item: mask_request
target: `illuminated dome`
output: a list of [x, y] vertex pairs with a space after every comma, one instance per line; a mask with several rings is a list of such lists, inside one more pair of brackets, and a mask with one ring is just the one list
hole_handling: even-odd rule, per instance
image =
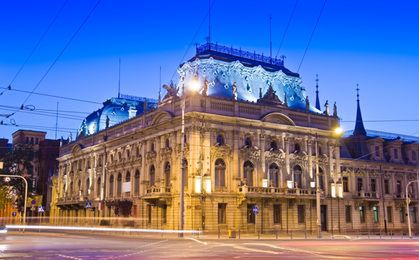
[[[244, 101], [255, 102], [267, 93], [272, 92], [278, 97], [280, 103], [285, 104], [290, 108], [306, 111], [306, 102], [307, 96], [304, 89], [301, 85], [302, 81], [298, 73], [294, 73], [286, 68], [282, 59], [278, 59], [210, 43], [205, 44], [197, 47], [196, 54], [193, 58], [181, 65], [178, 70], [179, 76], [184, 79], [186, 89], [192, 85], [191, 82], [198, 80], [202, 86], [206, 80], [208, 83], [207, 95], [222, 98], [232, 99], [236, 94], [236, 99]], [[309, 110], [315, 113], [321, 113], [321, 111], [310, 105]]]
[[145, 105], [147, 110], [151, 110], [157, 108], [157, 100], [141, 97], [137, 97], [125, 95], [120, 95], [119, 97], [115, 97], [108, 100], [103, 103], [103, 107], [97, 110], [86, 117], [83, 121], [80, 127], [78, 132], [78, 136], [84, 136], [93, 134], [98, 132], [106, 128], [106, 123], [108, 117], [109, 119], [109, 127], [120, 123], [136, 116], [141, 115], [144, 111]]

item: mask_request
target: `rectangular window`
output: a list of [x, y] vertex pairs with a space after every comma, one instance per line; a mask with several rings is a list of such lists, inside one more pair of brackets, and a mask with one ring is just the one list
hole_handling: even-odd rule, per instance
[[398, 150], [397, 149], [393, 149], [394, 157], [394, 159], [398, 159]]
[[400, 197], [402, 192], [402, 187], [401, 182], [402, 181], [398, 180], [396, 182], [396, 194], [399, 198]]
[[375, 153], [376, 157], [379, 157], [380, 155], [380, 151], [379, 146], [375, 146]]
[[360, 206], [359, 209], [360, 221], [361, 223], [365, 223], [365, 218], [366, 220], [365, 215], [365, 208], [364, 206]]
[[349, 192], [349, 190], [348, 177], [344, 176], [346, 177], [343, 177], [343, 192]]
[[417, 207], [410, 207], [410, 216], [413, 223], [417, 223], [416, 208]]
[[374, 223], [378, 223], [379, 221], [379, 208], [378, 206], [374, 206], [373, 209], [373, 221]]
[[371, 192], [376, 192], [376, 179], [371, 179]]
[[148, 219], [148, 224], [151, 224], [152, 220], [152, 205], [148, 204], [147, 207], [147, 213], [148, 217], [147, 221]]
[[403, 207], [401, 207], [399, 212], [400, 216], [400, 223], [404, 223], [405, 221], [405, 208]]
[[388, 223], [393, 223], [393, 215], [392, 208], [393, 207], [389, 206], [387, 208], [387, 219]]
[[166, 224], [167, 222], [167, 206], [168, 205], [164, 204], [161, 209], [162, 223], [162, 224]]
[[298, 205], [298, 223], [301, 224], [305, 223], [305, 205]]
[[273, 207], [273, 216], [274, 224], [280, 224], [281, 222], [281, 205], [279, 204], [274, 204]]
[[218, 224], [226, 224], [226, 210], [227, 204], [225, 203], [218, 203]]
[[254, 204], [247, 204], [247, 223], [250, 224], [255, 224], [256, 220], [256, 215], [254, 209], [256, 205]]
[[363, 190], [363, 179], [361, 178], [357, 178], [357, 191], [359, 192]]
[[384, 193], [386, 194], [390, 194], [390, 181], [389, 179], [385, 179], [384, 182]]
[[350, 205], [346, 205], [345, 208], [345, 222], [348, 223], [352, 223], [352, 206]]

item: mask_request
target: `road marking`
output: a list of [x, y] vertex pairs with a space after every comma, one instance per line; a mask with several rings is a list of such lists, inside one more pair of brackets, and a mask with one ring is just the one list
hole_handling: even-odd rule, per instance
[[201, 241], [197, 239], [190, 237], [186, 238], [190, 240], [191, 240], [204, 245], [208, 245], [208, 243], [206, 242]]
[[238, 245], [234, 244], [222, 243], [218, 242], [211, 245], [216, 246], [223, 246], [232, 247], [236, 249], [248, 251], [261, 253], [270, 254], [279, 255], [277, 254], [282, 254], [282, 252], [278, 252], [270, 250], [257, 249], [245, 247]]
[[82, 260], [82, 258], [79, 258], [65, 255], [59, 254], [57, 255], [60, 257], [69, 259], [78, 260]]
[[[153, 249], [153, 248], [148, 249], [150, 250], [142, 250], [127, 254], [118, 256], [114, 256], [105, 258], [102, 259], [112, 259], [123, 258], [132, 256], [140, 254], [146, 252], [144, 251], [149, 251]], [[169, 240], [161, 240], [156, 242], [150, 243], [137, 247], [137, 249], [141, 249], [141, 248], [153, 246], [164, 242], [166, 242]]]

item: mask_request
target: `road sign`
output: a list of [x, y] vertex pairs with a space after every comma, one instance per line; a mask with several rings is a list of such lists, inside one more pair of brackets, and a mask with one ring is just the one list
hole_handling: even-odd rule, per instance
[[38, 213], [44, 213], [45, 212], [43, 206], [39, 206], [38, 209]]
[[16, 212], [12, 212], [12, 217], [16, 217], [17, 213]]
[[256, 205], [254, 205], [253, 209], [252, 209], [255, 215], [257, 215], [259, 211], [258, 206]]
[[92, 208], [92, 202], [90, 201], [86, 201], [85, 206], [85, 208], [89, 209], [87, 208]]
[[36, 204], [36, 200], [34, 199], [32, 199], [31, 204], [34, 205]]

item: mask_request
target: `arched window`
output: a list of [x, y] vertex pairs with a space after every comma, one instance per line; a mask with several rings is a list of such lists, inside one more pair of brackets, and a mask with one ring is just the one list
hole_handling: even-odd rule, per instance
[[184, 178], [184, 187], [187, 188], [188, 186], [188, 161], [185, 159], [183, 159], [183, 164], [184, 170], [183, 168]]
[[165, 141], [165, 146], [166, 148], [170, 148], [170, 140], [167, 138]]
[[122, 156], [121, 152], [118, 152], [118, 161], [120, 162], [122, 160]]
[[299, 165], [295, 165], [293, 169], [293, 173], [294, 187], [297, 188], [302, 188], [302, 169]]
[[294, 151], [295, 153], [299, 153], [301, 151], [300, 144], [296, 143], [295, 143], [294, 147]]
[[251, 148], [252, 146], [252, 141], [250, 137], [246, 137], [245, 140], [244, 144], [245, 148]]
[[416, 161], [417, 159], [417, 155], [415, 151], [412, 151], [412, 161]]
[[112, 197], [113, 197], [114, 193], [114, 177], [115, 176], [111, 175], [109, 181], [109, 196]]
[[134, 190], [135, 194], [139, 195], [137, 194], [139, 194], [140, 186], [140, 174], [139, 170], [137, 170], [135, 171], [134, 184]]
[[170, 167], [170, 163], [168, 162], [166, 162], [164, 168], [165, 183], [165, 187], [170, 187], [170, 171], [171, 171]]
[[279, 187], [279, 168], [277, 164], [273, 163], [269, 166], [269, 174], [270, 182], [273, 187]]
[[218, 134], [216, 140], [216, 144], [217, 146], [221, 146], [225, 145], [225, 143], [224, 136], [222, 134]]
[[131, 159], [130, 158], [130, 150], [127, 150], [126, 153], [127, 160]]
[[74, 186], [72, 181], [71, 183], [70, 181], [70, 185], [69, 194], [72, 195], [73, 195], [74, 187], [72, 186]]
[[215, 189], [225, 187], [225, 176], [226, 166], [224, 160], [220, 159], [217, 159], [215, 162]]
[[271, 141], [270, 146], [270, 151], [277, 151], [278, 149], [277, 143], [275, 141]]
[[78, 183], [78, 187], [77, 185], [78, 191], [82, 191], [81, 181], [79, 178]]
[[117, 196], [120, 196], [121, 195], [122, 187], [122, 175], [123, 174], [119, 173], [117, 179]]
[[113, 163], [114, 159], [114, 155], [112, 153], [110, 156], [110, 163]]
[[101, 190], [101, 178], [99, 177], [97, 181], [96, 194], [97, 198], [100, 198]]
[[150, 151], [153, 151], [151, 152], [155, 151], [155, 146], [153, 141], [150, 145]]
[[129, 171], [127, 171], [125, 177], [125, 182], [130, 182], [131, 180], [131, 176]]
[[253, 175], [254, 167], [252, 163], [250, 161], [246, 161], [243, 166], [243, 176], [246, 182], [246, 185], [249, 186], [253, 186]]
[[149, 169], [149, 184], [150, 186], [154, 186], [155, 184], [155, 169], [154, 165], [151, 165]]

